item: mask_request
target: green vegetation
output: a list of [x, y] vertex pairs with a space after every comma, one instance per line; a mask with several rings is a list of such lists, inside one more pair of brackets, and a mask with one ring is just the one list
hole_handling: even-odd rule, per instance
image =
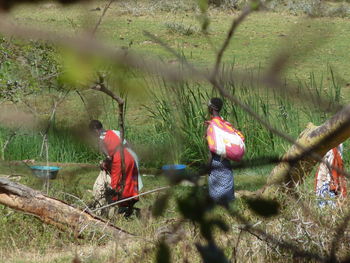
[[[85, 262], [115, 262], [115, 257], [128, 263], [140, 260], [144, 262], [154, 262], [159, 240], [165, 240], [171, 244], [170, 254], [173, 262], [187, 258], [191, 258], [192, 262], [201, 262], [199, 255], [193, 243], [205, 242], [198, 234], [201, 230], [190, 221], [181, 219], [177, 208], [182, 204], [177, 200], [183, 200], [193, 192], [193, 187], [178, 185], [172, 187], [170, 198], [161, 216], [152, 215], [158, 204], [157, 200], [164, 197], [166, 193], [157, 193], [144, 196], [136, 206], [142, 209], [140, 218], [133, 215], [131, 219], [127, 220], [117, 215], [111, 219], [112, 223], [142, 237], [143, 242], [139, 243], [123, 240], [112, 240], [98, 233], [76, 236], [73, 232], [60, 230], [55, 227], [43, 224], [36, 218], [16, 212], [0, 205], [0, 225], [2, 229], [0, 237], [0, 256], [8, 262], [70, 262], [76, 257]], [[291, 197], [278, 197], [281, 206], [280, 213], [277, 217], [263, 219], [248, 212], [248, 207], [244, 199], [237, 199], [232, 207], [233, 215], [221, 208], [216, 208], [206, 215], [206, 219], [219, 221], [229, 226], [227, 231], [215, 230], [216, 240], [219, 246], [224, 249], [225, 255], [230, 258], [234, 252], [238, 237], [240, 241], [236, 256], [238, 261], [249, 259], [279, 260], [282, 252], [284, 262], [293, 262], [291, 253], [285, 251], [265, 250], [265, 242], [247, 234], [240, 234], [240, 223], [235, 217], [235, 213], [246, 216], [250, 220], [276, 237], [314, 253], [323, 253], [324, 246], [332, 240], [329, 234], [329, 229], [314, 226], [321, 224], [334, 224], [334, 220], [338, 219], [336, 211], [328, 214], [317, 209], [314, 205], [316, 201], [312, 191], [313, 178], [309, 177], [304, 185], [298, 190], [298, 194], [303, 198], [303, 202], [297, 202]], [[59, 172], [57, 179], [51, 180], [49, 195], [60, 199], [82, 209], [91, 199], [91, 189], [98, 172], [97, 168], [68, 165]], [[239, 171], [235, 172], [235, 177], [236, 190], [255, 190], [265, 183], [265, 175], [270, 168]], [[6, 163], [0, 163], [1, 172], [14, 175], [9, 178], [39, 190], [43, 190], [43, 181], [35, 178], [25, 166]], [[163, 177], [143, 176], [144, 186], [144, 192], [168, 184]], [[207, 190], [205, 181], [203, 177], [201, 192], [204, 197]], [[322, 236], [323, 242], [310, 243], [309, 239], [317, 240]], [[341, 244], [341, 253], [346, 253], [346, 247]], [[307, 215], [303, 209], [303, 204], [309, 208]]]
[[[0, 206], [0, 226], [2, 229], [0, 237], [0, 255], [7, 255], [14, 259], [18, 256], [20, 257], [20, 251], [28, 251], [30, 255], [29, 259], [23, 262], [37, 262], [30, 257], [38, 256], [40, 258], [53, 251], [57, 252], [61, 251], [65, 251], [67, 247], [74, 246], [103, 246], [109, 243], [109, 238], [96, 234], [92, 236], [76, 237], [73, 232], [60, 230], [55, 227], [43, 224], [37, 219], [29, 215], [24, 215], [14, 211], [4, 206]], [[115, 224], [132, 233], [138, 234], [150, 239], [156, 238], [157, 231], [161, 231], [168, 224], [164, 222], [173, 222], [178, 220], [178, 215], [176, 201], [177, 198], [182, 198], [191, 191], [192, 187], [179, 185], [172, 188], [172, 197], [169, 204], [161, 217], [152, 217], [152, 211], [158, 197], [163, 195], [163, 193], [153, 194], [144, 196], [136, 206], [141, 208], [141, 218], [136, 218], [134, 214], [130, 220], [126, 220], [121, 216], [117, 216], [112, 219]], [[76, 165], [63, 166], [56, 179], [50, 181], [50, 187], [49, 196], [57, 198], [82, 209], [92, 200], [92, 195], [91, 190], [94, 182], [99, 172], [98, 168], [87, 167]], [[0, 162], [1, 173], [5, 174], [12, 175], [9, 179], [18, 181], [35, 189], [40, 190], [44, 190], [44, 182], [32, 175], [29, 169], [23, 164], [13, 164], [5, 162]], [[237, 189], [254, 190], [265, 183], [265, 178], [259, 170], [248, 171], [237, 172], [235, 179], [236, 181]], [[159, 187], [167, 185], [167, 181], [163, 177], [155, 176], [143, 176], [144, 192]], [[87, 255], [88, 259], [98, 255], [92, 252], [91, 255]], [[203, 177], [201, 184], [206, 185], [205, 178]], [[133, 262], [129, 258], [127, 262]], [[147, 255], [152, 259], [152, 255]], [[100, 256], [95, 259], [100, 260]], [[70, 260], [73, 257], [69, 255]]]
[[[349, 37], [349, 24], [346, 19], [322, 18], [313, 19], [269, 12], [259, 12], [249, 16], [242, 27], [239, 27], [231, 44], [225, 55], [224, 62], [228, 64], [234, 63], [237, 70], [265, 68], [271, 61], [281, 46], [293, 50], [293, 58], [286, 74], [289, 79], [308, 79], [310, 73], [314, 73], [317, 80], [326, 73], [330, 66], [339, 76], [346, 76], [350, 74], [347, 62], [350, 58], [346, 48]], [[181, 34], [169, 34], [166, 23], [183, 25], [184, 28], [195, 28], [200, 27], [196, 12], [156, 12], [150, 13], [147, 8], [142, 8], [143, 2], [116, 3], [111, 7], [99, 29], [99, 38], [105, 40], [114, 45], [127, 48], [148, 55], [152, 54], [172, 63], [175, 59], [161, 47], [143, 34], [144, 30], [154, 33], [186, 57], [191, 63], [207, 66], [212, 64], [216, 53], [216, 49], [226, 36], [226, 31], [230, 24], [230, 20], [238, 13], [225, 12], [215, 9], [210, 11], [210, 22], [209, 32], [214, 48], [208, 43], [206, 37], [200, 33], [188, 36]], [[100, 16], [100, 11], [87, 11], [91, 8], [104, 7], [103, 2], [99, 2], [87, 7], [75, 6], [64, 8], [54, 5], [44, 6], [19, 7], [12, 12], [12, 16], [16, 18], [17, 23], [49, 28], [59, 32], [64, 30], [73, 34], [85, 29], [86, 19], [93, 20]], [[132, 6], [144, 13], [134, 15], [126, 11]]]
[[[0, 42], [0, 140], [1, 158], [7, 161], [0, 164], [0, 173], [38, 190], [43, 190], [43, 182], [34, 177], [23, 164], [15, 165], [12, 160], [34, 159], [40, 162], [59, 162], [62, 167], [57, 180], [51, 181], [49, 195], [83, 209], [91, 200], [91, 189], [98, 172], [97, 164], [101, 156], [86, 141], [85, 132], [88, 119], [99, 118], [107, 128], [117, 129], [117, 106], [104, 95], [87, 88], [98, 77], [94, 75], [95, 66], [109, 73], [108, 84], [126, 99], [126, 137], [140, 157], [142, 168], [158, 168], [167, 163], [186, 163], [195, 171], [206, 162], [207, 152], [203, 136], [205, 129], [203, 123], [207, 118], [207, 103], [209, 98], [219, 94], [202, 81], [170, 83], [160, 77], [150, 76], [120, 66], [115, 70], [108, 71], [110, 64], [77, 55], [70, 51], [40, 42], [3, 38]], [[294, 252], [277, 245], [280, 241], [322, 256], [327, 254], [332, 243], [328, 228], [338, 223], [342, 210], [318, 211], [313, 190], [313, 177], [309, 176], [302, 187], [298, 187], [293, 196], [280, 195], [270, 205], [279, 208], [279, 215], [262, 217], [253, 214], [250, 209], [256, 202], [238, 197], [229, 211], [217, 207], [212, 210], [207, 209], [205, 177], [201, 179], [199, 188], [182, 185], [172, 186], [170, 194], [160, 193], [143, 196], [137, 205], [141, 210], [141, 218], [134, 216], [128, 220], [116, 215], [110, 222], [144, 238], [137, 244], [125, 244], [120, 240], [111, 240], [99, 234], [79, 236], [43, 224], [37, 219], [0, 206], [0, 257], [15, 262], [36, 262], [42, 257], [42, 262], [69, 262], [76, 256], [87, 262], [115, 261], [126, 262], [151, 262], [169, 252], [175, 263], [186, 258], [198, 263], [202, 260], [196, 248], [208, 241], [211, 234], [215, 232], [215, 241], [227, 258], [235, 258], [238, 262], [277, 261], [292, 262], [297, 258]], [[266, 3], [275, 13], [264, 11], [252, 14], [238, 29], [224, 57], [222, 74], [232, 71], [241, 74], [246, 78], [228, 78], [222, 83], [229, 91], [275, 127], [294, 138], [303, 130], [308, 122], [320, 124], [333, 114], [332, 108], [336, 103], [349, 103], [348, 83], [350, 54], [347, 49], [350, 23], [345, 19], [329, 17], [348, 17], [347, 3], [328, 2], [321, 6], [317, 5], [321, 1], [277, 0]], [[185, 67], [159, 45], [144, 34], [145, 29], [165, 41], [189, 62], [205, 70], [213, 64], [217, 50], [224, 39], [232, 18], [242, 8], [244, 1], [213, 0], [208, 13], [210, 20], [208, 35], [201, 33], [197, 7], [193, 1], [150, 0], [146, 1], [116, 1], [104, 18], [97, 34], [98, 39], [148, 57], [153, 56], [180, 68]], [[50, 3], [15, 8], [10, 15], [20, 25], [29, 25], [75, 35], [96, 22], [106, 1], [96, 1], [88, 5], [63, 7]], [[281, 156], [290, 145], [264, 127], [240, 108], [226, 101], [223, 117], [233, 123], [246, 137], [247, 152], [244, 160]], [[277, 53], [286, 50], [292, 54], [282, 80], [286, 85], [295, 87], [295, 96], [274, 88], [262, 86], [258, 80], [267, 69]], [[235, 189], [255, 191], [263, 186], [273, 166], [267, 165], [244, 169], [235, 169]], [[246, 225], [257, 226], [278, 240], [269, 244], [264, 236], [251, 235], [242, 226], [241, 215], [249, 221]], [[169, 184], [160, 176], [143, 177], [146, 191]], [[48, 161], [42, 146], [49, 120], [53, 120], [48, 132]], [[339, 255], [346, 255], [348, 248], [346, 240], [339, 244]], [[320, 110], [317, 102], [321, 97], [331, 102]], [[350, 151], [345, 151], [346, 167], [350, 164]], [[64, 97], [54, 115], [52, 106]], [[97, 167], [64, 163], [91, 163]], [[317, 18], [302, 18], [294, 15], [307, 14]], [[309, 94], [313, 99], [305, 101], [304, 94]], [[72, 255], [75, 247], [83, 253]], [[84, 80], [83, 85], [76, 85], [80, 80]], [[50, 257], [54, 250], [59, 254]]]
[[[157, 134], [164, 134], [164, 138], [161, 142], [166, 148], [170, 145], [175, 156], [171, 156], [175, 162], [185, 162], [191, 164], [204, 164], [207, 157], [206, 145], [202, 142], [205, 131], [204, 121], [208, 119], [207, 112], [207, 103], [212, 95], [217, 96], [215, 92], [205, 89], [201, 83], [190, 84], [190, 83], [174, 86], [162, 82], [159, 89], [165, 91], [160, 95], [154, 94], [155, 104], [148, 108], [156, 122], [155, 127]], [[316, 81], [313, 75], [310, 75], [310, 81], [296, 83], [296, 91], [302, 96], [315, 93], [313, 98], [315, 105], [311, 102], [307, 104], [297, 95], [294, 100], [282, 90], [268, 89], [258, 85], [253, 72], [250, 76], [249, 83], [241, 82], [227, 81], [224, 85], [229, 92], [238, 98], [266, 120], [274, 127], [278, 127], [280, 131], [295, 138], [304, 130], [308, 122], [312, 122], [316, 124], [321, 124], [332, 115], [332, 112], [323, 112], [318, 110], [318, 101], [322, 98], [326, 98], [332, 103], [327, 107], [331, 108], [336, 104], [342, 102], [340, 85], [335, 81], [331, 71], [330, 76], [334, 81], [328, 86], [324, 86], [323, 81]], [[242, 131], [246, 138], [247, 152], [244, 159], [253, 159], [259, 157], [277, 157], [282, 155], [291, 144], [269, 131], [240, 107], [226, 103], [222, 116], [231, 122], [238, 129]]]

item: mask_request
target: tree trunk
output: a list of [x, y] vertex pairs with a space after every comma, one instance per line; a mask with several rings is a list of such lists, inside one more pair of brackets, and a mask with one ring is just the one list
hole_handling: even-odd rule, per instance
[[[350, 137], [350, 105], [349, 105], [332, 117], [321, 126], [316, 126], [311, 123], [309, 123], [306, 129], [302, 132], [296, 142], [305, 149], [313, 150], [313, 152], [321, 156], [323, 156], [331, 149], [337, 146]], [[288, 160], [297, 160], [293, 163], [287, 162], [282, 162], [273, 169], [268, 178], [267, 183], [263, 188], [258, 191], [258, 194], [261, 194], [265, 197], [269, 197], [273, 196], [281, 185], [292, 187], [302, 182], [304, 177], [309, 174], [318, 162], [309, 154], [305, 154], [305, 151], [296, 145], [293, 145], [281, 159]]]
[[79, 235], [84, 232], [95, 231], [124, 238], [133, 237], [133, 235], [87, 212], [82, 211], [67, 204], [62, 201], [51, 198], [44, 195], [40, 192], [23, 185], [16, 183], [4, 178], [0, 178], [0, 203], [13, 209], [28, 213], [39, 218], [45, 223], [54, 225], [64, 230], [71, 229], [75, 234]]

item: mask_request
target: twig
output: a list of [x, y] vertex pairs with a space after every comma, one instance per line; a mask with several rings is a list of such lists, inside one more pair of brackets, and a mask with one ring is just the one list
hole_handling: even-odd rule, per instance
[[21, 100], [20, 98], [20, 101], [24, 103], [24, 105], [28, 107], [28, 108], [35, 117], [38, 117], [39, 114], [38, 114], [37, 110], [32, 107], [26, 100]]
[[122, 203], [126, 201], [128, 201], [138, 197], [146, 195], [152, 193], [157, 192], [171, 188], [169, 187], [171, 186], [167, 186], [163, 187], [151, 190], [140, 194], [135, 196], [123, 199], [112, 203], [96, 209], [92, 210], [92, 212], [94, 212], [106, 208], [117, 205], [117, 204]]
[[92, 118], [89, 110], [86, 103], [84, 98], [83, 95], [78, 91], [80, 90], [76, 90], [76, 92], [80, 98], [83, 103], [85, 109], [88, 115], [90, 120], [92, 120]]
[[103, 11], [96, 24], [92, 32], [92, 35], [95, 35], [96, 32], [102, 21], [102, 20], [104, 17], [106, 13], [110, 7], [111, 5], [115, 0], [110, 0], [107, 4], [103, 10]]
[[85, 207], [83, 211], [85, 212], [86, 211], [90, 213], [92, 213], [92, 212], [85, 202], [81, 199], [77, 197], [76, 196], [66, 192], [61, 191], [59, 191], [65, 195], [67, 195], [77, 200], [82, 203]]
[[217, 55], [216, 60], [216, 61], [212, 75], [212, 78], [216, 78], [219, 70], [223, 55], [225, 51], [229, 45], [235, 31], [238, 27], [244, 20], [252, 11], [250, 4], [243, 9], [243, 10], [238, 18], [233, 20], [230, 28], [227, 34], [227, 36], [220, 49]]
[[237, 263], [237, 255], [238, 247], [241, 237], [243, 230], [241, 229], [237, 238], [237, 240], [235, 246], [234, 245], [233, 250], [231, 258], [231, 262], [233, 263]]
[[59, 99], [57, 100], [59, 101], [54, 101], [53, 106], [51, 112], [50, 119], [49, 117], [48, 123], [44, 132], [43, 134], [42, 132], [43, 139], [40, 154], [41, 157], [43, 154], [44, 144], [47, 143], [47, 136], [52, 124], [53, 119], [54, 119], [57, 108], [63, 101], [70, 91], [69, 90], [63, 95], [61, 94]]
[[1, 160], [4, 160], [5, 158], [5, 152], [8, 145], [10, 143], [14, 136], [16, 136], [17, 132], [18, 131], [13, 131], [7, 139], [3, 145], [1, 151]]
[[342, 237], [344, 236], [345, 232], [346, 229], [349, 223], [350, 217], [350, 212], [348, 212], [344, 217], [342, 222], [341, 223], [337, 228], [335, 232], [335, 234], [331, 244], [331, 248], [330, 252], [329, 261], [327, 262], [338, 262], [336, 258], [336, 253], [338, 249], [338, 247]]
[[54, 73], [53, 73], [44, 77], [39, 78], [38, 80], [42, 81], [44, 80], [48, 80], [54, 78], [63, 73], [64, 72], [56, 72]]

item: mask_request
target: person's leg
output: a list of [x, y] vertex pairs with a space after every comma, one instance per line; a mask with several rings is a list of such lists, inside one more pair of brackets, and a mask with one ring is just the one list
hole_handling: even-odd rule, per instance
[[118, 209], [118, 214], [123, 214], [126, 219], [132, 215], [134, 211], [139, 211], [139, 209], [135, 208], [134, 207], [134, 206], [137, 201], [131, 200], [121, 204]]
[[213, 156], [210, 174], [208, 179], [209, 195], [212, 200], [218, 204], [226, 206], [234, 199], [234, 187], [233, 174], [228, 160], [221, 160], [221, 157], [216, 155], [217, 156]]

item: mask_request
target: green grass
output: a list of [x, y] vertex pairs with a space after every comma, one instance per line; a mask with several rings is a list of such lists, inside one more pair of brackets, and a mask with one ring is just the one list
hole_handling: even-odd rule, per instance
[[[332, 77], [329, 72], [330, 66], [337, 76], [349, 76], [347, 64], [350, 56], [344, 47], [347, 43], [349, 22], [344, 19], [317, 18], [311, 19], [266, 12], [260, 12], [252, 15], [239, 27], [224, 58], [225, 66], [234, 70], [250, 74], [261, 74], [279, 50], [293, 51], [293, 55], [285, 75], [289, 83], [295, 83], [303, 89], [332, 91]], [[98, 38], [111, 44], [126, 47], [137, 52], [162, 58], [172, 64], [174, 58], [161, 47], [144, 36], [143, 30], [150, 31], [166, 41], [171, 46], [183, 54], [188, 60], [196, 65], [206, 67], [213, 64], [217, 48], [224, 38], [233, 16], [238, 15], [215, 10], [210, 11], [211, 22], [209, 35], [215, 48], [211, 47], [205, 36], [197, 32], [188, 36], [178, 29], [169, 34], [169, 24], [181, 25], [182, 29], [199, 27], [195, 12], [179, 12], [170, 14], [165, 12], [145, 13], [140, 16], [134, 16], [124, 12], [126, 8], [119, 4], [114, 4], [105, 17], [99, 29]], [[156, 104], [153, 97], [139, 91], [141, 87], [155, 94], [166, 87], [158, 80], [132, 73], [126, 77], [136, 91], [129, 93], [127, 116], [127, 138], [141, 156], [142, 164], [148, 167], [159, 167], [166, 162], [183, 160], [188, 163], [203, 161], [204, 151], [204, 144], [199, 134], [198, 118], [204, 117], [191, 115], [188, 121], [181, 130], [191, 125], [195, 127], [188, 132], [194, 132], [188, 139], [188, 144], [194, 143], [198, 147], [195, 151], [191, 148], [185, 149], [182, 158], [179, 153], [172, 156], [166, 153], [169, 142], [164, 133], [165, 127], [157, 130], [156, 124], [142, 105], [151, 106]], [[235, 83], [237, 91], [241, 99], [283, 131], [296, 137], [309, 120], [319, 125], [324, 119], [323, 113], [308, 112], [304, 115], [304, 105], [294, 105], [286, 100], [282, 101], [271, 94], [256, 99], [258, 95], [253, 91], [256, 87], [248, 79], [247, 83]], [[72, 34], [82, 31], [98, 18], [99, 12], [89, 10], [93, 7], [102, 6], [101, 1], [85, 6], [72, 6], [65, 8], [53, 5], [24, 6], [14, 9], [11, 14], [17, 23], [49, 28], [57, 32], [66, 31]], [[272, 146], [268, 153], [281, 154], [287, 147], [285, 143], [270, 134], [251, 118], [238, 109], [229, 104], [226, 115], [247, 135], [249, 157], [257, 157], [267, 152], [261, 149]], [[89, 162], [97, 160], [97, 156], [82, 146], [75, 145], [68, 135], [60, 139], [52, 135], [49, 155], [51, 161]], [[71, 94], [59, 109], [56, 117], [58, 126], [75, 126], [80, 125], [80, 129], [84, 129], [89, 118], [77, 94]], [[40, 135], [16, 138], [9, 147], [6, 159], [17, 159], [38, 158], [38, 150], [40, 146]], [[116, 128], [117, 120], [116, 109], [109, 100], [93, 92], [83, 93], [97, 102], [94, 118], [101, 118], [108, 128]], [[348, 102], [347, 78], [343, 77], [336, 84], [339, 91], [342, 87], [342, 102]], [[41, 93], [33, 100], [41, 113], [50, 110], [49, 97], [40, 105]], [[270, 104], [281, 104], [289, 114], [288, 120], [281, 117], [278, 107]], [[189, 87], [208, 88], [202, 83], [186, 83]], [[198, 109], [205, 104], [208, 96], [200, 100]], [[239, 116], [232, 116], [236, 110]], [[200, 152], [200, 157], [195, 152]], [[274, 96], [272, 99], [266, 96]]]
[[[153, 92], [154, 104], [146, 107], [153, 119], [156, 133], [163, 134], [163, 139], [157, 143], [173, 150], [165, 156], [160, 156], [166, 161], [176, 163], [181, 162], [195, 166], [203, 165], [206, 161], [208, 153], [207, 147], [204, 141], [205, 127], [203, 123], [209, 118], [207, 110], [207, 101], [213, 96], [219, 95], [200, 82], [191, 83], [187, 81], [178, 85], [154, 81], [147, 85], [152, 85], [162, 92]], [[242, 102], [247, 105], [255, 112], [274, 127], [293, 138], [297, 138], [299, 134], [303, 131], [309, 122], [320, 125], [334, 113], [325, 111], [319, 109], [317, 105], [300, 100], [305, 94], [312, 93], [315, 99], [320, 98], [328, 99], [331, 104], [327, 107], [332, 108], [332, 103], [342, 103], [345, 99], [341, 96], [342, 92], [341, 86], [335, 80], [330, 86], [326, 86], [322, 81], [315, 80], [313, 75], [310, 75], [310, 81], [297, 83], [297, 92], [304, 91], [294, 98], [272, 89], [266, 89], [252, 80], [244, 81], [223, 82], [224, 87], [232, 94]], [[226, 100], [223, 109], [220, 114], [223, 118], [229, 121], [245, 135], [246, 152], [244, 160], [253, 160], [257, 158], [282, 156], [290, 146], [289, 142], [266, 129], [262, 124], [239, 107]], [[250, 76], [252, 79], [259, 74], [252, 72]], [[331, 79], [332, 73], [328, 73]], [[346, 158], [346, 163], [350, 162]]]
[[[150, 194], [141, 198], [137, 205], [141, 210], [141, 218], [132, 217], [129, 221], [119, 217], [112, 218], [112, 223], [142, 237], [141, 241], [134, 243], [124, 240], [118, 240], [89, 235], [78, 238], [72, 233], [59, 230], [55, 227], [43, 224], [37, 219], [29, 215], [25, 215], [0, 205], [0, 225], [2, 230], [0, 236], [0, 262], [71, 262], [76, 254], [84, 262], [115, 262], [113, 258], [116, 257], [124, 262], [134, 262], [142, 259], [143, 262], [154, 262], [159, 236], [164, 235], [171, 240], [171, 255], [174, 263], [187, 257], [193, 262], [202, 262], [194, 245], [196, 243], [204, 243], [204, 239], [199, 236], [199, 228], [187, 220], [180, 221], [181, 216], [177, 208], [177, 199], [183, 199], [192, 191], [192, 187], [177, 185], [172, 188], [171, 199], [161, 217], [151, 216], [156, 200], [165, 193]], [[301, 247], [320, 254], [323, 248], [317, 241], [319, 237], [329, 233], [334, 217], [340, 214], [333, 209], [333, 213], [326, 215], [315, 207], [315, 199], [313, 195], [313, 179], [311, 175], [297, 192], [303, 196], [303, 205], [307, 204], [308, 211], [305, 216], [300, 205], [301, 200], [294, 200], [291, 196], [279, 197], [281, 214], [272, 218], [262, 218], [251, 214], [244, 200], [237, 198], [232, 208], [235, 212], [251, 221], [281, 240], [297, 244]], [[91, 189], [99, 169], [72, 165], [63, 167], [56, 180], [52, 180], [49, 195], [83, 208], [81, 202], [64, 194], [69, 193], [77, 196], [85, 202], [89, 201], [91, 197]], [[223, 250], [226, 256], [230, 258], [239, 235], [239, 228], [241, 224], [230, 215], [223, 208], [215, 208], [205, 217], [214, 220], [220, 220], [228, 225], [228, 233], [215, 229], [215, 239]], [[282, 262], [279, 254], [272, 250], [265, 251], [265, 243], [259, 243], [255, 237], [245, 234], [240, 237], [241, 241], [237, 251], [237, 259], [243, 260], [248, 258], [252, 260], [265, 258], [268, 262], [272, 260]], [[240, 170], [235, 171], [235, 184], [236, 190], [255, 190], [264, 184], [271, 167], [258, 169]], [[24, 165], [14, 165], [3, 161], [0, 165], [0, 170], [5, 174], [13, 174], [12, 180], [16, 177], [20, 182], [39, 190], [42, 189], [42, 182], [34, 177]], [[168, 184], [162, 177], [143, 177], [145, 191]], [[306, 227], [317, 222], [322, 222], [327, 225], [327, 230], [321, 227], [308, 229], [308, 239], [299, 232], [302, 231], [301, 222], [307, 222]], [[293, 262], [293, 256], [284, 251], [283, 262]], [[180, 222], [176, 231], [170, 235], [172, 227]], [[201, 191], [207, 191], [205, 180]], [[347, 252], [346, 247], [341, 246], [341, 253]], [[322, 239], [328, 245], [331, 239]], [[312, 243], [308, 242], [309, 238], [316, 241]], [[298, 237], [297, 242], [293, 239]]]
[[[327, 71], [327, 67], [331, 66], [340, 76], [349, 76], [349, 70], [348, 63], [350, 56], [346, 48], [349, 35], [350, 22], [346, 19], [336, 18], [305, 18], [283, 14], [267, 12], [261, 12], [252, 15], [239, 27], [226, 54], [223, 62], [230, 63], [234, 62], [239, 69], [263, 67], [267, 66], [273, 58], [275, 53], [282, 48], [292, 51], [293, 57], [287, 73], [288, 78], [307, 79], [310, 72], [314, 72], [318, 77]], [[143, 35], [144, 30], [150, 31], [165, 41], [172, 47], [181, 52], [192, 62], [197, 65], [207, 66], [213, 63], [217, 49], [224, 38], [234, 16], [239, 15], [213, 10], [210, 14], [211, 23], [209, 36], [213, 41], [214, 50], [202, 34], [193, 34], [189, 36], [182, 34], [169, 34], [166, 23], [177, 23], [187, 27], [200, 27], [195, 13], [172, 13], [160, 12], [138, 16], [122, 13], [123, 8], [115, 3], [108, 12], [99, 30], [99, 38], [115, 45], [128, 47], [131, 43], [131, 49], [146, 54], [152, 54], [157, 57], [161, 57], [170, 61], [172, 57], [158, 45]], [[101, 13], [88, 11], [91, 7], [102, 6], [101, 2], [88, 6], [72, 6], [68, 8], [35, 6], [16, 8], [11, 15], [20, 24], [31, 25], [50, 28], [56, 31], [64, 30], [71, 32], [77, 32], [81, 31], [98, 17]], [[304, 46], [308, 47], [305, 57]]]
[[[69, 131], [65, 131], [55, 132], [51, 131], [48, 135], [48, 160], [59, 162], [77, 162], [84, 163], [95, 162], [100, 158], [98, 152], [94, 149], [81, 142], [77, 141], [77, 138], [73, 136]], [[6, 160], [17, 160], [34, 159], [38, 161], [46, 161], [46, 147], [44, 147], [42, 153], [41, 149], [43, 141], [43, 137], [36, 132], [29, 131], [27, 134], [20, 133], [11, 140], [6, 149], [4, 156]], [[5, 141], [9, 133], [6, 129], [0, 129], [0, 137]]]
[[[75, 237], [71, 232], [63, 232], [53, 226], [42, 224], [41, 221], [30, 215], [23, 214], [0, 205], [0, 213], [1, 217], [0, 224], [2, 230], [0, 237], [0, 262], [3, 262], [5, 255], [13, 254], [20, 258], [27, 253], [32, 256], [36, 255], [45, 258], [52, 251], [63, 253], [57, 260], [67, 254], [67, 250], [73, 252], [73, 247], [78, 246], [83, 247], [88, 245], [102, 247], [109, 243], [109, 239], [103, 238], [99, 240], [100, 235], [93, 238], [86, 236], [83, 239]], [[175, 199], [182, 198], [190, 191], [192, 187], [179, 185], [172, 188], [172, 197], [162, 216], [158, 218], [151, 217], [151, 212], [157, 198], [163, 195], [161, 192], [148, 195], [142, 197], [136, 206], [141, 208], [141, 218], [139, 219], [133, 216], [131, 220], [126, 220], [122, 218], [114, 218], [113, 221], [116, 225], [121, 227], [126, 230], [149, 239], [161, 228], [180, 217]], [[90, 202], [92, 197], [91, 191], [93, 184], [99, 172], [98, 168], [92, 168], [76, 165], [69, 165], [62, 167], [58, 174], [57, 179], [51, 180], [49, 195], [69, 203], [76, 207], [85, 208], [81, 201], [71, 197], [70, 195], [75, 195], [86, 203]], [[0, 162], [1, 176], [8, 175], [12, 175], [9, 179], [17, 179], [19, 182], [38, 190], [43, 190], [43, 181], [35, 177], [25, 165], [5, 162]], [[268, 170], [260, 171], [236, 171], [235, 178], [236, 189], [254, 190], [264, 184]], [[157, 176], [142, 176], [144, 187], [143, 191], [154, 189], [168, 184], [164, 177]], [[206, 178], [203, 177], [202, 182], [204, 191], [206, 191]], [[30, 260], [23, 260], [23, 262], [35, 262]], [[61, 262], [48, 260], [47, 262]], [[67, 257], [71, 259], [72, 255]], [[14, 260], [13, 262], [22, 262]]]

